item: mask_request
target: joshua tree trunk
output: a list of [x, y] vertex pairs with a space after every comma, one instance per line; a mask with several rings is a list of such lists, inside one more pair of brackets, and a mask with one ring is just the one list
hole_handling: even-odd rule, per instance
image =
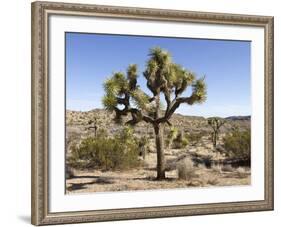
[[95, 139], [97, 136], [97, 126], [95, 124], [94, 129]]
[[[158, 124], [154, 124], [155, 137], [157, 154], [157, 179], [160, 180], [165, 179], [165, 160], [164, 153], [163, 134], [163, 127], [159, 122]], [[160, 94], [158, 94], [155, 99], [156, 103], [155, 119], [159, 118], [160, 112]]]
[[163, 137], [163, 128], [160, 123], [159, 125], [154, 125], [155, 136], [157, 155], [157, 179], [160, 180], [165, 179], [165, 158], [164, 154]]
[[208, 123], [212, 128], [213, 131], [211, 135], [212, 135], [212, 141], [214, 149], [216, 149], [218, 140], [219, 138], [220, 129], [226, 122], [225, 120], [217, 118], [218, 117], [211, 117], [213, 118], [208, 118]]
[[218, 135], [217, 132], [213, 132], [213, 139], [212, 137], [213, 143], [213, 147], [216, 148], [217, 144]]

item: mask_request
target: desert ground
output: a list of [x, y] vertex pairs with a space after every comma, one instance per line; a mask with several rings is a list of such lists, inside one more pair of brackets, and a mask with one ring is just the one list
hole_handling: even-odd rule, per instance
[[[165, 147], [166, 171], [166, 179], [160, 181], [156, 180], [156, 151], [154, 143], [153, 131], [148, 125], [141, 123], [135, 127], [134, 132], [136, 136], [147, 134], [148, 138], [147, 152], [144, 158], [141, 154], [138, 158], [141, 164], [133, 168], [126, 170], [107, 170], [92, 168], [87, 169], [74, 168], [67, 163], [66, 174], [66, 193], [70, 194], [75, 193], [105, 192], [110, 191], [120, 191], [143, 190], [164, 189], [198, 187], [211, 187], [230, 186], [247, 185], [251, 184], [251, 171], [250, 166], [242, 162], [235, 162], [227, 157], [223, 151], [222, 143], [222, 139], [227, 132], [235, 125], [244, 128], [250, 128], [250, 117], [233, 117], [226, 119], [226, 123], [222, 129], [218, 142], [218, 149], [214, 149], [209, 135], [211, 130], [206, 123], [206, 119], [202, 117], [192, 117], [175, 114], [171, 121], [178, 128], [186, 133], [195, 132], [204, 132], [204, 135], [197, 144], [189, 144], [182, 148]], [[66, 156], [71, 157], [71, 147], [80, 143], [82, 139], [90, 136], [94, 136], [95, 132], [94, 127], [89, 127], [89, 121], [94, 118], [98, 118], [98, 127], [107, 130], [111, 135], [123, 127], [112, 121], [113, 115], [103, 110], [95, 110], [86, 112], [72, 111], [67, 111], [66, 116], [66, 137], [67, 145]], [[185, 180], [179, 177], [180, 166], [184, 164]]]

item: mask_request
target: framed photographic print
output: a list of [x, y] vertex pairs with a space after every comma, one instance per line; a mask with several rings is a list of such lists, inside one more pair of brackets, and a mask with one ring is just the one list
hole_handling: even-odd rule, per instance
[[169, 10], [45, 2], [33, 2], [32, 7], [32, 224], [39, 225], [164, 217], [273, 210], [273, 17]]

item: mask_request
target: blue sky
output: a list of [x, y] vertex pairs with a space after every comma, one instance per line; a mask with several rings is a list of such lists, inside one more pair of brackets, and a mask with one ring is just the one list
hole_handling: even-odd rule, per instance
[[[193, 72], [199, 77], [204, 76], [207, 84], [207, 101], [202, 104], [198, 104], [190, 106], [186, 105], [181, 105], [176, 112], [185, 115], [192, 115], [208, 117], [213, 116], [219, 116], [223, 117], [237, 115], [251, 115], [251, 102], [250, 49], [251, 43], [246, 41], [215, 40], [199, 39], [150, 37], [138, 36], [105, 35], [95, 34], [70, 33], [66, 33], [66, 108], [70, 110], [77, 110], [86, 111], [97, 108], [102, 108], [102, 98], [104, 94], [102, 83], [113, 74], [111, 73], [121, 71], [125, 72], [128, 65], [133, 63], [138, 65], [138, 70], [139, 74], [138, 83], [144, 91], [149, 92], [146, 86], [145, 78], [142, 76], [148, 56], [149, 49], [153, 47], [158, 46], [167, 50], [171, 53], [174, 62], [178, 63]], [[186, 94], [191, 93], [188, 90]]]

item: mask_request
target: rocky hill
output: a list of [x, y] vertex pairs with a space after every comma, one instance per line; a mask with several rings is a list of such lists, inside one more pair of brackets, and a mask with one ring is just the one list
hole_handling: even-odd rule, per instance
[[[66, 110], [66, 137], [67, 141], [72, 142], [77, 142], [82, 138], [93, 135], [95, 130], [93, 121], [96, 121], [97, 130], [104, 129], [110, 135], [114, 134], [124, 126], [114, 122], [114, 113], [111, 113], [103, 109], [94, 109], [94, 110], [82, 112], [83, 111], [74, 111]], [[172, 117], [170, 121], [172, 125], [176, 127], [184, 133], [203, 132], [207, 134], [211, 132], [211, 128], [208, 126], [206, 118], [198, 116], [186, 116], [179, 114], [175, 113]], [[241, 116], [235, 117], [231, 117], [225, 118], [226, 123], [221, 129], [221, 133], [225, 133], [231, 129], [235, 125], [241, 128], [250, 128], [250, 116], [242, 117]], [[154, 134], [153, 130], [150, 124], [143, 122], [141, 122], [134, 127], [135, 136], [140, 136], [147, 135], [148, 137], [153, 138]], [[166, 131], [170, 129], [168, 125], [164, 127]], [[124, 122], [129, 119], [128, 117]]]

